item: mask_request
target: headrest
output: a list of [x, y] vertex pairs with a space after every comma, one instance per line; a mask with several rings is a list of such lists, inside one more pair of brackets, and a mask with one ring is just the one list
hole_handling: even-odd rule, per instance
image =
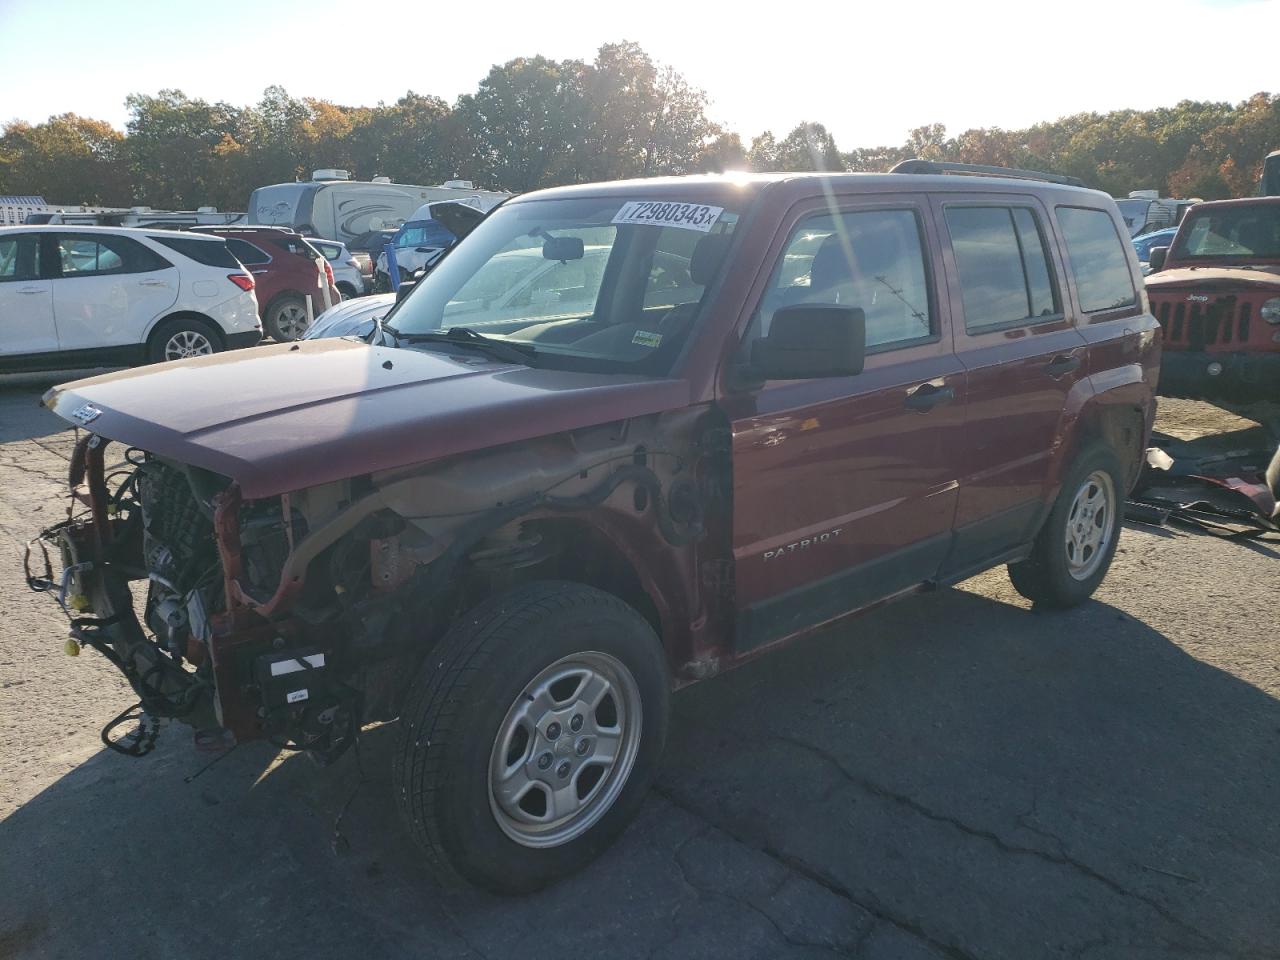
[[810, 282], [809, 286], [811, 291], [824, 290], [835, 285], [848, 278], [851, 273], [851, 266], [838, 233], [834, 233], [823, 241], [812, 261], [810, 271]]
[[731, 236], [722, 234], [704, 236], [698, 240], [691, 254], [689, 270], [691, 281], [700, 286], [706, 286], [711, 280], [726, 256]]

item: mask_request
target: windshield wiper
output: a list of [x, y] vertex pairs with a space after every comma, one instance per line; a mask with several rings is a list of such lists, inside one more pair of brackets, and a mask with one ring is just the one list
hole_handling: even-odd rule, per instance
[[399, 343], [415, 344], [420, 343], [448, 343], [471, 348], [488, 353], [497, 358], [511, 363], [527, 365], [537, 351], [532, 345], [516, 344], [487, 337], [469, 328], [457, 326], [449, 328], [446, 332], [418, 333], [408, 333], [399, 331], [384, 322], [382, 329], [390, 334]]

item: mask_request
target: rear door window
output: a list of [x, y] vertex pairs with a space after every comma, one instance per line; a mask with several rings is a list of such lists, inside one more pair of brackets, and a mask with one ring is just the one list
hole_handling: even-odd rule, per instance
[[1137, 302], [1126, 252], [1110, 215], [1102, 210], [1074, 207], [1057, 207], [1057, 214], [1067, 248], [1082, 311], [1086, 313], [1129, 306]]
[[1031, 209], [1024, 207], [988, 206], [947, 206], [945, 216], [961, 291], [966, 331], [973, 332], [1035, 322], [1061, 316], [1060, 303], [1037, 217]]

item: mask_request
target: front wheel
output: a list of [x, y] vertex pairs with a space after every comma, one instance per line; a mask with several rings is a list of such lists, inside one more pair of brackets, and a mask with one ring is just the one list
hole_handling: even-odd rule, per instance
[[485, 601], [456, 624], [425, 662], [407, 697], [393, 772], [398, 804], [407, 824], [432, 865], [501, 894], [536, 890], [581, 868], [606, 848], [634, 816], [654, 775], [664, 744], [669, 714], [669, 681], [663, 651], [651, 627], [637, 612], [612, 595], [575, 583], [541, 582], [524, 585]]
[[1011, 583], [1020, 594], [1035, 603], [1054, 608], [1066, 608], [1082, 602], [1093, 593], [1106, 575], [1115, 553], [1123, 517], [1123, 472], [1113, 450], [1104, 444], [1096, 443], [1083, 450], [1064, 479], [1059, 495], [1026, 560], [1008, 566]]

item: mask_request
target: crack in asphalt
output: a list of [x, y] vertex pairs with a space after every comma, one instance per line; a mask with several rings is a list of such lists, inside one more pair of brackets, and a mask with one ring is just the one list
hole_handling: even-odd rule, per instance
[[[694, 882], [691, 878], [683, 858], [685, 850], [692, 842], [715, 832], [725, 832], [704, 819], [705, 827], [680, 843], [673, 853], [673, 859], [680, 872], [683, 883], [691, 889], [699, 899], [718, 897], [755, 912], [771, 925], [781, 940], [790, 946], [825, 950], [841, 957], [856, 957], [856, 951], [845, 951], [830, 943], [814, 940], [796, 938], [782, 927], [778, 920], [748, 897], [738, 896], [723, 890], [707, 887]], [[770, 900], [777, 895], [792, 877], [792, 871], [784, 871], [779, 881], [769, 893]], [[860, 931], [859, 944], [865, 940], [868, 931]], [[875, 927], [873, 922], [868, 927]]]
[[[937, 812], [914, 799], [852, 772], [835, 756], [826, 750], [813, 744], [781, 734], [772, 734], [772, 739], [807, 751], [831, 765], [850, 783], [871, 794], [905, 807], [915, 813], [933, 821], [946, 824], [968, 835], [988, 841], [1004, 852], [1033, 857], [1052, 864], [1073, 869], [1119, 896], [1139, 901], [1147, 906], [1173, 927], [1197, 940], [1207, 950], [1224, 951], [1228, 949], [1177, 916], [1163, 904], [1149, 896], [1126, 888], [1122, 884], [1087, 864], [1068, 855], [1062, 838], [1041, 829], [1027, 827], [1033, 832], [1055, 841], [1059, 852], [1054, 853], [1009, 842], [994, 832], [970, 826], [958, 818]], [[1235, 955], [1245, 957], [1274, 957], [1276, 954], [1231, 950]], [[1201, 952], [1180, 947], [1178, 952]]]
[[[681, 810], [745, 846], [765, 855], [790, 871], [815, 883], [829, 892], [863, 910], [877, 920], [882, 921], [915, 938], [952, 960], [980, 960], [960, 947], [937, 940], [912, 921], [894, 914], [877, 900], [869, 902], [858, 897], [835, 877], [797, 857], [778, 850], [767, 842], [761, 842], [745, 833], [717, 823], [690, 802], [662, 784], [654, 784], [653, 791]], [[866, 936], [874, 929], [875, 924], [871, 924]]]

